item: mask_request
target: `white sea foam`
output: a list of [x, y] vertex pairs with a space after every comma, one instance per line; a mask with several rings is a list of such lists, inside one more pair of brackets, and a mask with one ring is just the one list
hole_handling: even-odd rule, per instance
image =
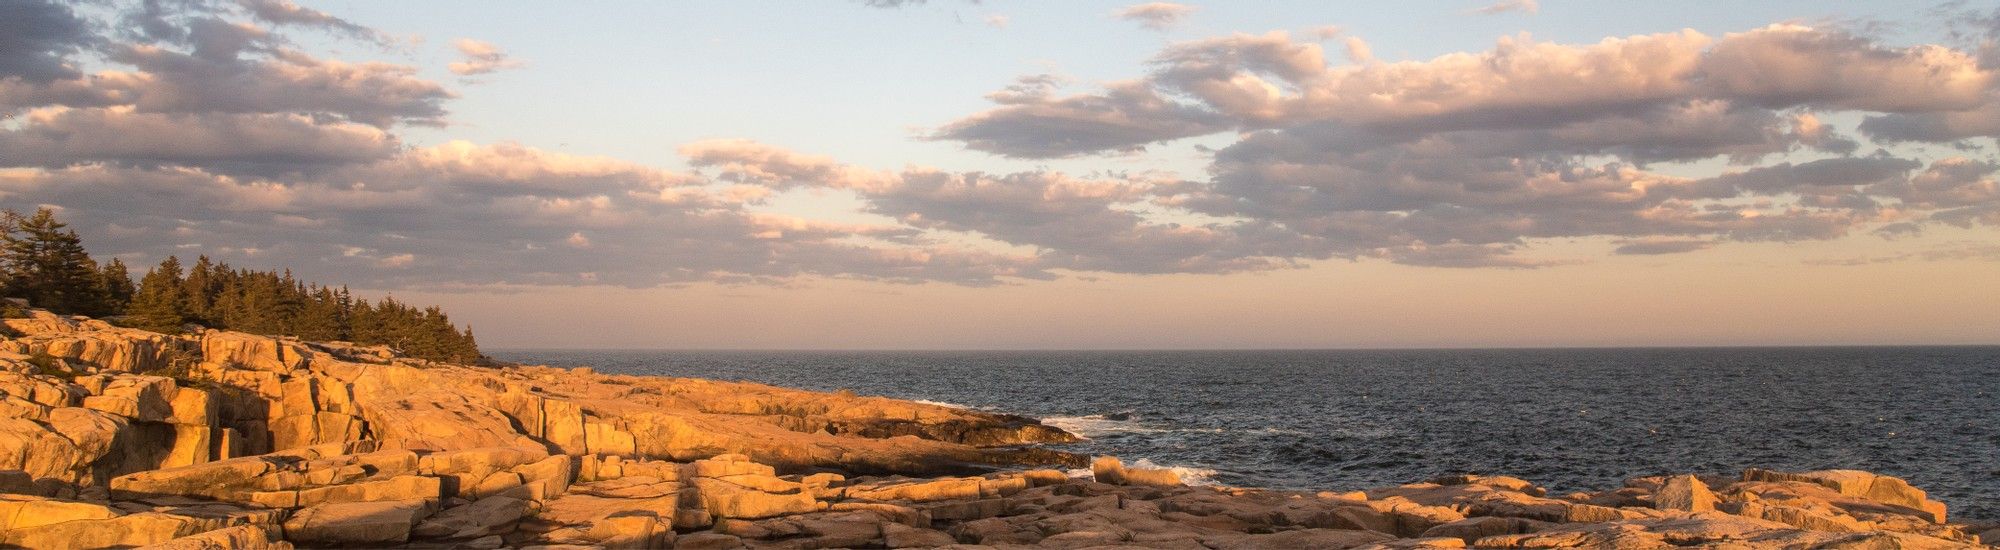
[[1085, 439], [1090, 439], [1100, 436], [1118, 433], [1157, 433], [1169, 430], [1145, 426], [1136, 421], [1137, 416], [1123, 415], [1123, 419], [1113, 419], [1101, 414], [1082, 416], [1060, 416], [1043, 418], [1042, 423], [1056, 427]]
[[1082, 416], [1057, 416], [1040, 419], [1044, 424], [1062, 429], [1085, 439], [1092, 439], [1098, 436], [1123, 433], [1130, 434], [1173, 433], [1223, 433], [1230, 430], [1222, 428], [1171, 428], [1143, 423], [1138, 416], [1127, 413], [1121, 413], [1112, 415], [1098, 414]]
[[1150, 469], [1169, 469], [1178, 475], [1184, 484], [1191, 486], [1216, 486], [1221, 485], [1213, 478], [1217, 473], [1215, 469], [1184, 466], [1160, 465], [1155, 463], [1150, 460], [1142, 458], [1132, 463], [1131, 467]]
[[923, 399], [913, 399], [912, 402], [955, 409], [963, 409], [968, 410], [974, 408], [966, 405]]

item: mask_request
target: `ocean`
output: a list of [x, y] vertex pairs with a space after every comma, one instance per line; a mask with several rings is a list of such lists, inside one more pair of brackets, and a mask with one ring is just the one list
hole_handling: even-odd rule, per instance
[[1452, 473], [1502, 474], [1529, 479], [1559, 493], [1617, 488], [1627, 477], [1688, 472], [1735, 473], [1752, 466], [1788, 470], [1857, 468], [1902, 477], [1949, 505], [1954, 518], [2000, 519], [2000, 347], [1817, 347], [1789, 348], [1218, 351], [839, 351], [831, 352], [506, 350], [492, 355], [521, 363], [596, 367], [600, 372], [739, 380], [824, 391], [841, 390], [1033, 416], [1089, 439], [1063, 448], [1180, 469], [1195, 483], [1305, 490], [1350, 490], [1404, 483]]

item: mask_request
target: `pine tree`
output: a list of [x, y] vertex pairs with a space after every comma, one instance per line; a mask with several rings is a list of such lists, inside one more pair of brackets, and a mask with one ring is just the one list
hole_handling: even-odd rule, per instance
[[318, 287], [307, 291], [300, 291], [309, 296], [302, 309], [295, 326], [297, 334], [300, 338], [310, 341], [334, 341], [344, 339], [340, 304], [333, 290], [322, 287]]
[[146, 273], [135, 289], [128, 266], [115, 257], [100, 265], [85, 252], [80, 237], [45, 208], [28, 218], [12, 211], [0, 212], [0, 295], [26, 298], [36, 305], [56, 312], [99, 316], [125, 314], [125, 323], [162, 332], [176, 332], [189, 322], [220, 329], [270, 335], [294, 335], [316, 341], [345, 340], [364, 345], [388, 345], [410, 356], [434, 360], [466, 362], [481, 357], [471, 328], [459, 330], [439, 306], [417, 307], [387, 296], [375, 302], [354, 298], [348, 289], [328, 287], [300, 280], [289, 271], [238, 270], [202, 255], [185, 275], [178, 257], [170, 257]]
[[222, 281], [218, 285], [219, 291], [214, 295], [209, 311], [213, 321], [205, 324], [214, 328], [250, 332], [252, 328], [246, 323], [247, 309], [237, 281], [230, 279]]
[[171, 256], [144, 276], [128, 310], [128, 320], [136, 327], [159, 332], [178, 332], [183, 324], [191, 320], [187, 308], [179, 259]]
[[219, 281], [216, 277], [216, 269], [209, 256], [201, 255], [189, 270], [183, 282], [182, 292], [186, 299], [190, 320], [213, 327], [220, 327], [222, 318], [214, 306], [220, 291]]
[[108, 308], [112, 314], [121, 314], [125, 312], [134, 296], [136, 289], [129, 273], [127, 266], [119, 259], [115, 257], [103, 266], [99, 277], [101, 286], [107, 299]]
[[0, 239], [4, 241], [4, 249], [0, 249], [0, 267], [4, 267], [7, 278], [5, 286], [9, 295], [28, 299], [32, 304], [57, 312], [100, 316], [108, 313], [109, 305], [96, 264], [88, 255], [75, 231], [66, 230], [67, 225], [55, 219], [53, 210], [42, 208], [32, 217], [21, 219], [16, 215], [10, 218], [18, 219]]

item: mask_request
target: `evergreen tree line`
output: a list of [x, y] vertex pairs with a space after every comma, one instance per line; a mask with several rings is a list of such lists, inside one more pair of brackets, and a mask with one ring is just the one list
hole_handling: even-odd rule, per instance
[[43, 208], [30, 218], [10, 210], [0, 212], [0, 295], [28, 299], [31, 304], [57, 312], [102, 317], [121, 313], [136, 291], [125, 264], [115, 258], [101, 265], [87, 254], [77, 234], [55, 218], [52, 210]]
[[126, 266], [115, 257], [101, 266], [86, 253], [77, 234], [55, 219], [52, 211], [43, 208], [30, 218], [10, 211], [4, 213], [4, 250], [0, 250], [0, 267], [5, 269], [0, 291], [55, 312], [109, 318], [124, 325], [164, 332], [178, 332], [185, 324], [268, 335], [295, 336], [308, 341], [348, 341], [363, 345], [388, 345], [412, 357], [465, 363], [481, 357], [471, 329], [459, 330], [438, 306], [419, 308], [387, 297], [375, 302], [354, 298], [345, 286], [337, 288], [298, 280], [289, 272], [238, 269], [202, 256], [186, 269], [177, 257], [169, 257], [145, 274], [134, 287]]

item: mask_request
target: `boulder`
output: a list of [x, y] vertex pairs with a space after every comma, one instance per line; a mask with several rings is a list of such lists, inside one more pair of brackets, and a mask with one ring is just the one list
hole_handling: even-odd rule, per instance
[[578, 526], [586, 530], [594, 523], [612, 517], [638, 515], [657, 516], [677, 529], [692, 529], [708, 527], [712, 522], [705, 513], [681, 507], [681, 498], [677, 495], [649, 498], [608, 498], [576, 493], [571, 493], [547, 502], [539, 513], [535, 514], [536, 519], [553, 525]]
[[75, 479], [79, 472], [92, 459], [73, 442], [40, 423], [25, 419], [0, 417], [0, 469], [23, 471], [33, 479], [52, 478], [65, 481]]
[[752, 539], [784, 539], [788, 545], [807, 548], [848, 548], [877, 547], [882, 545], [881, 518], [867, 512], [853, 511], [798, 515], [755, 521], [718, 521], [717, 530]]
[[696, 478], [693, 483], [704, 510], [715, 518], [755, 519], [810, 512], [821, 509], [824, 505], [812, 497], [810, 493], [775, 494], [749, 488], [713, 478]]
[[1829, 510], [1756, 502], [1742, 502], [1725, 505], [1725, 510], [1740, 516], [1780, 523], [1811, 531], [1843, 532], [1858, 532], [1868, 530], [1866, 526], [1852, 517]]
[[135, 420], [161, 422], [170, 421], [174, 416], [173, 402], [178, 390], [172, 378], [158, 376], [120, 375], [111, 378], [109, 383], [95, 395], [84, 398], [84, 407], [121, 416]]
[[0, 530], [0, 546], [32, 548], [109, 548], [143, 546], [167, 542], [200, 531], [197, 522], [186, 517], [161, 513], [147, 512], [100, 519], [84, 519], [39, 525], [31, 527]]
[[82, 520], [102, 520], [117, 517], [120, 513], [107, 506], [97, 504], [12, 494], [0, 496], [0, 532]]
[[1506, 476], [1466, 475], [1445, 476], [1431, 479], [1427, 482], [1442, 485], [1480, 485], [1503, 490], [1518, 492], [1538, 497], [1546, 495], [1546, 491], [1530, 482], [1517, 478]]
[[1134, 485], [1168, 487], [1179, 486], [1183, 483], [1178, 474], [1169, 469], [1130, 468], [1125, 466], [1117, 457], [1102, 456], [1092, 460], [1091, 467], [1093, 478], [1099, 482], [1117, 485]]
[[573, 458], [567, 455], [553, 455], [532, 463], [518, 466], [509, 470], [520, 476], [524, 485], [540, 483], [546, 486], [545, 493], [552, 495], [566, 491], [573, 476]]
[[739, 537], [732, 535], [720, 533], [708, 533], [695, 533], [678, 537], [673, 547], [676, 550], [732, 550], [745, 547]]
[[773, 467], [752, 461], [749, 457], [741, 454], [723, 454], [695, 461], [689, 466], [693, 476], [716, 478], [741, 475], [775, 476], [776, 472]]
[[976, 499], [982, 496], [980, 478], [944, 478], [927, 480], [902, 478], [893, 478], [888, 480], [854, 484], [846, 487], [844, 493], [847, 498], [863, 500], [925, 502], [968, 499]]
[[305, 365], [310, 350], [303, 345], [268, 337], [228, 331], [208, 331], [202, 335], [201, 346], [203, 358], [210, 362], [229, 364], [236, 368], [283, 373], [298, 370]]
[[1782, 524], [1709, 512], [1674, 517], [1590, 523], [1573, 523], [1553, 526], [1526, 534], [1498, 535], [1478, 539], [1472, 545], [1482, 548], [1668, 548], [1701, 544], [1736, 542], [1739, 548], [1814, 548], [1813, 539], [1800, 540], [1794, 536], [1803, 533]]
[[653, 515], [625, 515], [605, 518], [593, 523], [584, 535], [596, 545], [608, 549], [650, 549], [671, 547], [676, 535], [670, 524]]
[[297, 492], [296, 502], [298, 507], [310, 507], [325, 503], [400, 501], [418, 500], [433, 508], [441, 498], [440, 480], [434, 477], [411, 475], [405, 475], [387, 479], [306, 489]]
[[572, 491], [579, 493], [608, 498], [655, 498], [677, 494], [682, 486], [677, 482], [660, 480], [656, 478], [644, 476], [635, 476], [595, 482], [573, 486]]
[[1322, 529], [1305, 529], [1267, 534], [1212, 537], [1211, 540], [1227, 541], [1221, 545], [1231, 548], [1244, 549], [1293, 549], [1306, 548], [1338, 550], [1394, 540], [1392, 536], [1370, 531]]
[[1413, 537], [1422, 535], [1434, 527], [1466, 519], [1465, 515], [1453, 508], [1444, 506], [1429, 506], [1400, 498], [1392, 497], [1387, 499], [1364, 502], [1367, 507], [1389, 519], [1390, 528], [1386, 529], [1370, 526], [1370, 529], [1399, 536]]
[[469, 539], [512, 532], [515, 522], [536, 509], [532, 502], [520, 499], [502, 496], [498, 496], [478, 500], [466, 505], [447, 508], [416, 526], [412, 533], [418, 537], [433, 538]]
[[443, 451], [426, 454], [418, 458], [417, 471], [425, 475], [446, 476], [463, 476], [477, 479], [495, 473], [540, 460], [548, 456], [547, 452], [537, 447], [487, 447]]
[[140, 498], [163, 495], [193, 496], [217, 499], [235, 498], [259, 487], [258, 478], [274, 471], [276, 467], [263, 456], [254, 456], [180, 467], [131, 473], [110, 480], [112, 495], [122, 498]]
[[952, 536], [942, 531], [908, 526], [896, 523], [883, 523], [881, 529], [885, 544], [889, 548], [933, 548], [953, 545], [957, 542]]
[[1947, 509], [1943, 503], [1929, 500], [1925, 492], [1912, 486], [1902, 479], [1858, 470], [1824, 470], [1799, 473], [1788, 473], [1752, 468], [1743, 473], [1743, 481], [1800, 481], [1814, 483], [1834, 489], [1843, 495], [1858, 497], [1917, 510], [1927, 514], [1934, 523], [1946, 522]]
[[214, 394], [208, 390], [186, 387], [180, 387], [175, 390], [169, 403], [170, 414], [165, 421], [175, 424], [207, 427], [213, 425], [218, 418], [219, 404]]
[[1000, 497], [976, 500], [963, 500], [940, 503], [924, 509], [932, 518], [950, 521], [966, 521], [988, 518], [1004, 514], [1013, 507], [1014, 503]]
[[165, 366], [170, 352], [179, 346], [179, 338], [146, 331], [115, 327], [101, 321], [65, 319], [38, 310], [36, 318], [7, 320], [7, 324], [26, 334], [23, 338], [5, 341], [1, 348], [24, 354], [44, 354], [72, 364], [72, 369], [91, 370], [103, 372], [139, 372], [155, 370]]
[[1354, 547], [1358, 550], [1448, 550], [1466, 548], [1468, 545], [1466, 541], [1456, 538], [1437, 537], [1431, 538], [1400, 539]]
[[1533, 533], [1554, 524], [1519, 518], [1489, 517], [1474, 517], [1435, 526], [1421, 533], [1421, 537], [1449, 537], [1470, 543], [1489, 536]]
[[1653, 507], [1660, 510], [1691, 512], [1713, 511], [1719, 500], [1704, 482], [1692, 475], [1682, 475], [1669, 478], [1653, 496]]
[[407, 541], [411, 530], [418, 522], [429, 514], [431, 503], [421, 499], [328, 503], [302, 509], [284, 522], [285, 536], [288, 541], [326, 545], [400, 544]]
[[[469, 398], [461, 392], [447, 390], [458, 384], [447, 380], [435, 380], [413, 367], [386, 365], [367, 368], [352, 383], [356, 405], [361, 411], [361, 418], [375, 437], [384, 440], [400, 440], [407, 446], [439, 450], [451, 450], [499, 447], [541, 448], [541, 444], [515, 430], [511, 419], [497, 410]], [[413, 392], [412, 388], [433, 388]]]
[[1876, 531], [1846, 535], [1822, 542], [1813, 547], [1816, 550], [1864, 550], [1887, 549], [1912, 550], [1959, 550], [1969, 548], [1964, 543], [1905, 533]]
[[239, 525], [194, 534], [151, 545], [140, 547], [140, 550], [289, 550], [294, 547], [288, 542], [274, 539], [271, 532], [264, 527], [253, 525]]
[[51, 409], [48, 414], [48, 424], [52, 430], [70, 440], [79, 453], [79, 466], [96, 461], [112, 452], [119, 435], [126, 430], [130, 422], [124, 418], [99, 411], [84, 408], [62, 407]]

